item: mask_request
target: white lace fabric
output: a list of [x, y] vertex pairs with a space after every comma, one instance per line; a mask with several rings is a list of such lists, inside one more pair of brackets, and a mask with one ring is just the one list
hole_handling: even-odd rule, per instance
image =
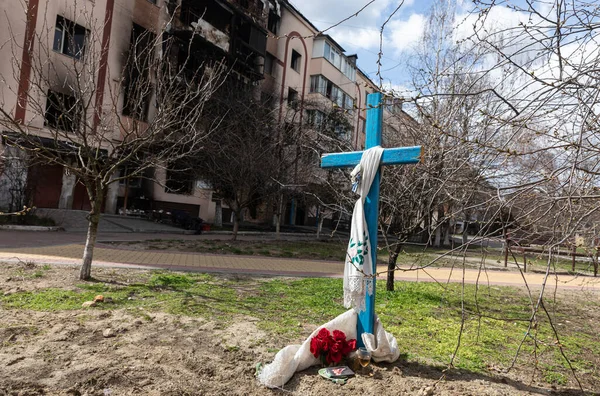
[[359, 312], [365, 310], [365, 298], [367, 294], [372, 296], [373, 290], [372, 276], [373, 272], [373, 263], [371, 257], [371, 245], [364, 213], [364, 204], [380, 163], [381, 157], [384, 150], [379, 145], [364, 151], [360, 162], [351, 173], [357, 192], [360, 196], [354, 205], [350, 234], [350, 239], [348, 244], [344, 272], [344, 307], [353, 308]]

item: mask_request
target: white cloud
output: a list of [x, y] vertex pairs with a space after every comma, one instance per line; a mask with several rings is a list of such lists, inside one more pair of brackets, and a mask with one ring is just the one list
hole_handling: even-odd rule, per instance
[[[378, 26], [381, 24], [380, 20], [386, 15], [386, 11], [393, 0], [378, 0], [371, 4], [356, 16], [350, 19], [339, 26], [326, 32], [342, 45], [348, 44], [369, 49], [377, 47], [379, 42]], [[301, 0], [297, 0], [294, 4], [308, 19], [320, 29], [324, 29], [344, 19], [365, 6], [366, 2], [363, 0]]]
[[409, 50], [420, 40], [424, 29], [426, 20], [425, 15], [414, 13], [406, 20], [392, 20], [389, 24], [389, 29], [387, 35], [387, 40], [392, 47], [398, 52]]

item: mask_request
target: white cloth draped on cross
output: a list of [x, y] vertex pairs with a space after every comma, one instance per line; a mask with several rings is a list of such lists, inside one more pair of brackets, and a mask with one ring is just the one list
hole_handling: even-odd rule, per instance
[[353, 181], [353, 191], [357, 192], [360, 196], [354, 207], [351, 225], [350, 237], [348, 245], [344, 273], [344, 306], [359, 311], [365, 311], [365, 295], [373, 295], [373, 270], [370, 240], [364, 210], [364, 204], [376, 174], [384, 150], [379, 145], [364, 151], [360, 162], [354, 169], [351, 174]]

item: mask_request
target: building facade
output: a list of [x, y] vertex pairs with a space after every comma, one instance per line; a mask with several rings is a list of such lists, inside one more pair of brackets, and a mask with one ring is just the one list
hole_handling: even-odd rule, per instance
[[[95, 83], [90, 98], [94, 103], [93, 110], [84, 116], [88, 118], [101, 117], [110, 112], [119, 118], [101, 150], [111, 150], [110, 139], [123, 139], [123, 132], [119, 126], [137, 124], [143, 129], [145, 122], [155, 116], [154, 96], [151, 91], [143, 97], [134, 96], [131, 82], [137, 78], [134, 74], [128, 75], [128, 58], [138, 45], [166, 34], [180, 41], [177, 57], [195, 60], [199, 66], [203, 60], [216, 59], [229, 65], [232, 74], [252, 82], [262, 79], [262, 66], [266, 43], [267, 5], [261, 1], [177, 0], [100, 0], [73, 4], [69, 2], [30, 0], [26, 2], [1, 1], [0, 24], [12, 29], [0, 29], [0, 38], [5, 45], [0, 46], [0, 56], [8, 61], [0, 62], [1, 89], [0, 104], [9, 116], [18, 122], [27, 133], [48, 140], [48, 147], [58, 144], [70, 144], [70, 138], [66, 133], [64, 142], [56, 142], [58, 134], [51, 131], [70, 128], [75, 121], [69, 114], [69, 90], [86, 78], [81, 76], [73, 77], [74, 71], [87, 62], [97, 66], [85, 71]], [[16, 209], [25, 204], [43, 208], [89, 210], [90, 205], [84, 184], [62, 166], [48, 163], [31, 163], [25, 154], [3, 140], [0, 144], [0, 209]], [[210, 221], [216, 211], [211, 190], [201, 181], [172, 172], [167, 165], [153, 169], [149, 174], [112, 183], [106, 196], [103, 210], [107, 213], [126, 213], [132, 210], [182, 210]], [[115, 177], [127, 175], [127, 166], [115, 171]], [[151, 57], [170, 56], [155, 48]], [[193, 74], [194, 62], [187, 62]]]
[[[181, 41], [176, 57], [193, 55], [198, 64], [207, 59], [224, 59], [230, 67], [232, 76], [272, 97], [280, 123], [292, 122], [309, 126], [319, 124], [332, 113], [340, 115], [345, 121], [333, 127], [335, 136], [357, 151], [364, 147], [365, 136], [366, 96], [379, 88], [358, 68], [356, 55], [349, 55], [331, 36], [323, 34], [287, 0], [97, 0], [72, 6], [67, 2], [30, 0], [23, 4], [5, 0], [0, 2], [0, 25], [10, 25], [11, 29], [0, 29], [0, 42], [11, 44], [0, 46], [0, 56], [13, 62], [0, 62], [1, 89], [0, 106], [32, 134], [52, 141], [51, 128], [63, 127], [74, 120], [51, 104], [60, 99], [60, 103], [69, 103], [68, 92], [69, 83], [59, 79], [79, 57], [97, 54], [99, 67], [89, 72], [94, 73], [94, 111], [85, 117], [99, 117], [109, 111], [119, 118], [117, 125], [141, 124], [155, 116], [152, 93], [141, 97], [134, 95], [128, 84], [137, 78], [133, 73], [126, 78], [121, 74], [127, 72], [127, 55], [136, 50], [140, 37], [169, 35]], [[171, 172], [168, 163], [144, 177], [126, 178], [110, 185], [103, 208], [106, 213], [127, 213], [132, 210], [180, 210], [213, 223], [216, 208], [221, 204], [207, 184], [189, 174]], [[0, 209], [18, 208], [25, 204], [48, 208], [89, 210], [90, 205], [83, 183], [61, 166], [47, 163], [30, 163], [25, 155], [2, 141], [0, 145]], [[59, 78], [43, 87], [35, 75], [51, 68]], [[310, 215], [296, 216], [293, 202], [289, 202], [288, 224], [305, 223]], [[129, 175], [124, 165], [114, 173], [116, 177]], [[123, 132], [115, 126], [114, 139], [122, 139]], [[151, 56], [165, 56], [160, 50]], [[108, 143], [104, 150], [112, 149]]]

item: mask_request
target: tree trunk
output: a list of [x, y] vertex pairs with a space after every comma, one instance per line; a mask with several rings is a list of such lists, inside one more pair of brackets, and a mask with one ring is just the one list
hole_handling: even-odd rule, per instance
[[99, 225], [102, 199], [103, 195], [101, 193], [100, 198], [96, 198], [92, 203], [92, 209], [88, 216], [88, 229], [80, 272], [79, 279], [84, 280], [89, 280], [91, 277], [91, 269], [93, 258], [93, 253], [97, 237], [98, 225]]
[[125, 179], [125, 188], [123, 206], [123, 215], [127, 215], [128, 200], [129, 188], [129, 178]]
[[435, 230], [435, 236], [434, 243], [434, 247], [439, 247], [441, 246], [442, 236], [442, 230], [440, 225], [438, 225]]
[[276, 240], [280, 240], [280, 233], [282, 216], [283, 208], [282, 210], [283, 204], [283, 194], [280, 194], [279, 199], [277, 205], [277, 212], [275, 217], [276, 219], [275, 229], [276, 235]]
[[394, 251], [389, 253], [388, 264], [387, 280], [386, 285], [386, 291], [394, 291], [394, 287], [395, 283], [394, 282], [395, 270], [397, 259], [401, 250], [402, 250], [403, 244], [398, 240], [396, 245]]
[[469, 222], [465, 220], [464, 222], [464, 226], [462, 236], [462, 244], [466, 246], [468, 242], [468, 230]]
[[433, 221], [431, 222], [435, 224], [435, 232], [434, 245], [436, 247], [441, 247], [442, 245], [442, 241], [443, 237], [442, 233], [444, 225], [442, 224], [445, 213], [443, 209], [443, 207], [438, 207], [438, 208], [435, 212], [435, 223]]
[[446, 221], [444, 227], [445, 230], [444, 235], [443, 246], [446, 247], [447, 247], [451, 246], [450, 239], [452, 231], [452, 226], [453, 226], [451, 221]]
[[222, 227], [223, 223], [222, 212], [222, 204], [221, 200], [217, 200], [216, 202], [215, 215], [214, 226], [217, 227]]
[[504, 267], [507, 267], [508, 261], [509, 247], [509, 243], [508, 232], [504, 231], [504, 242], [503, 246], [504, 260]]
[[426, 214], [425, 215], [423, 220], [424, 222], [423, 233], [421, 236], [421, 242], [427, 244], [427, 246], [431, 246], [430, 240], [431, 230], [431, 212], [430, 212]]
[[595, 258], [593, 262], [594, 266], [594, 277], [597, 277], [598, 273], [598, 269], [599, 265], [598, 261], [600, 252], [600, 248], [597, 247], [596, 249]]
[[318, 221], [317, 232], [317, 239], [319, 239], [321, 233], [324, 220], [324, 216], [320, 216]]
[[239, 225], [241, 220], [241, 214], [238, 212], [234, 212], [234, 221], [233, 230], [232, 241], [236, 241], [237, 239], [239, 229]]

